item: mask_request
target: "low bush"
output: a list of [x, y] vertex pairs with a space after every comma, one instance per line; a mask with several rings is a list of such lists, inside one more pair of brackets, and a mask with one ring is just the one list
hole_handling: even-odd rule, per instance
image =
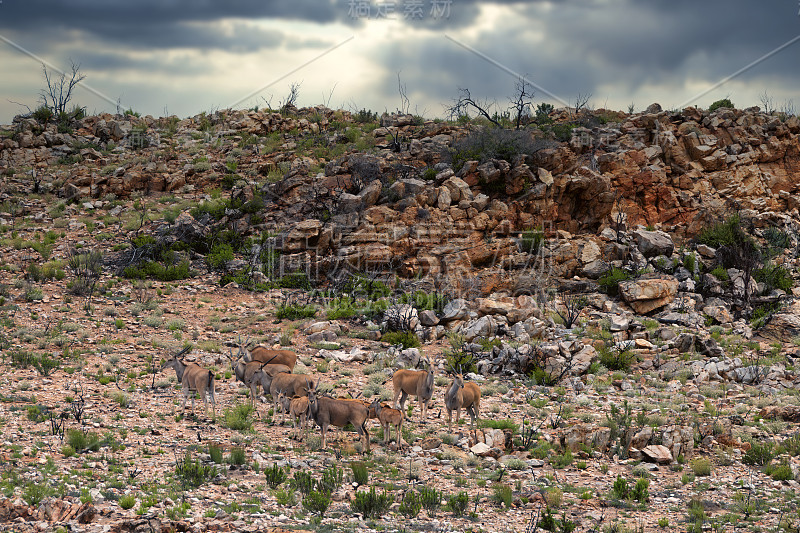
[[422, 486], [418, 489], [420, 505], [427, 511], [429, 517], [433, 518], [441, 506], [441, 502], [443, 497], [443, 493], [432, 487]]
[[771, 264], [768, 264], [763, 267], [753, 271], [753, 277], [756, 281], [764, 284], [763, 294], [768, 294], [774, 290], [781, 290], [785, 292], [789, 292], [794, 284], [790, 271], [783, 266]]
[[393, 497], [384, 491], [382, 494], [378, 494], [373, 486], [369, 491], [357, 491], [354, 499], [351, 503], [351, 508], [354, 512], [361, 513], [364, 518], [379, 518], [388, 512], [389, 508], [394, 501]]
[[136, 504], [136, 500], [133, 494], [128, 494], [121, 497], [118, 501], [121, 508], [125, 510], [131, 509]]
[[399, 513], [409, 519], [414, 518], [418, 515], [422, 507], [421, 499], [419, 493], [410, 488], [404, 494], [398, 509]]
[[462, 491], [457, 494], [450, 496], [447, 501], [447, 507], [456, 517], [460, 517], [466, 514], [470, 499], [468, 493], [464, 491]]
[[402, 345], [403, 349], [421, 347], [421, 342], [415, 333], [411, 331], [395, 331], [384, 333], [381, 338], [381, 342], [387, 343], [393, 346], [398, 345]]
[[510, 486], [506, 484], [496, 484], [493, 489], [492, 500], [499, 505], [503, 506], [507, 509], [511, 507], [512, 502], [513, 498], [513, 494], [512, 490]]
[[709, 112], [712, 112], [718, 109], [723, 108], [735, 109], [734, 105], [729, 98], [726, 98], [715, 101], [709, 107]]
[[522, 233], [519, 243], [520, 251], [533, 254], [537, 254], [540, 250], [544, 242], [544, 234], [540, 227], [532, 230], [527, 230]]
[[359, 485], [366, 485], [368, 481], [369, 474], [368, 470], [366, 466], [363, 462], [351, 462], [350, 467], [352, 471], [353, 477], [353, 481]]
[[315, 316], [317, 312], [316, 306], [309, 304], [304, 305], [290, 304], [280, 305], [276, 310], [276, 318], [279, 320], [299, 320], [307, 318], [311, 318]]
[[629, 371], [632, 363], [636, 360], [636, 354], [629, 350], [620, 349], [615, 346], [609, 347], [605, 346], [601, 346], [598, 352], [600, 360], [600, 364], [611, 370]]
[[252, 427], [252, 417], [254, 409], [250, 404], [239, 404], [232, 408], [226, 409], [223, 416], [225, 428], [241, 431], [249, 431]]
[[601, 291], [612, 296], [617, 296], [619, 293], [619, 286], [620, 282], [626, 281], [632, 278], [632, 273], [621, 268], [613, 267], [611, 269], [600, 277], [597, 282]]
[[302, 504], [303, 507], [310, 512], [318, 514], [320, 517], [324, 515], [331, 503], [331, 499], [330, 494], [324, 492], [324, 491], [312, 490], [303, 497]]
[[278, 488], [281, 484], [285, 482], [288, 476], [286, 470], [277, 464], [273, 464], [273, 466], [265, 469], [264, 474], [265, 472], [266, 481], [269, 487], [274, 490]]
[[213, 479], [217, 474], [217, 468], [212, 465], [204, 465], [197, 459], [192, 459], [191, 454], [187, 452], [182, 461], [178, 461], [175, 468], [175, 476], [185, 487], [197, 488], [201, 486], [205, 483]]

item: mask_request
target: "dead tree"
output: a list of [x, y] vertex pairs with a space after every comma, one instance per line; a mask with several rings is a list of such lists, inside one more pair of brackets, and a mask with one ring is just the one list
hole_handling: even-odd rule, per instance
[[515, 84], [516, 94], [509, 98], [511, 104], [510, 108], [514, 113], [515, 129], [520, 129], [523, 118], [530, 116], [530, 111], [532, 107], [534, 92], [530, 83], [526, 79], [521, 77]]
[[579, 115], [581, 111], [588, 109], [588, 104], [591, 97], [593, 93], [578, 93], [575, 99], [575, 116]]
[[74, 89], [86, 76], [80, 73], [80, 65], [72, 62], [70, 73], [63, 72], [57, 77], [47, 69], [43, 63], [42, 67], [46, 85], [40, 94], [44, 106], [52, 110], [55, 117], [66, 112], [66, 108], [72, 98]]
[[468, 114], [469, 109], [473, 109], [479, 114], [498, 127], [502, 127], [501, 124], [488, 113], [487, 108], [490, 107], [488, 103], [478, 101], [472, 98], [470, 91], [466, 88], [459, 88], [459, 97], [455, 99], [452, 105], [446, 108], [446, 110], [451, 118], [463, 116]]

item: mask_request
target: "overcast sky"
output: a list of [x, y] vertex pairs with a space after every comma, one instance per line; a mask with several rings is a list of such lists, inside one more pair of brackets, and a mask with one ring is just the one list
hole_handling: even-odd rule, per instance
[[123, 0], [0, 0], [0, 124], [25, 109], [11, 101], [35, 107], [43, 83], [41, 62], [64, 70], [74, 60], [86, 75], [85, 86], [75, 92], [75, 101], [91, 112], [116, 111], [116, 101], [143, 114], [189, 116], [216, 109], [264, 106], [265, 99], [277, 108], [292, 82], [300, 83], [299, 106], [329, 103], [330, 107], [395, 111], [401, 104], [398, 89], [398, 71], [413, 111], [427, 117], [444, 116], [444, 106], [465, 86], [477, 97], [506, 106], [517, 76], [523, 75], [538, 87], [534, 100], [559, 105], [591, 92], [590, 105], [624, 110], [632, 103], [638, 111], [654, 101], [669, 109], [692, 104], [704, 106], [727, 96], [740, 108], [758, 104], [760, 94], [766, 90], [778, 106], [792, 99], [800, 108], [800, 5], [797, 0], [576, 0], [547, 1], [389, 0], [381, 2], [361, 0]]

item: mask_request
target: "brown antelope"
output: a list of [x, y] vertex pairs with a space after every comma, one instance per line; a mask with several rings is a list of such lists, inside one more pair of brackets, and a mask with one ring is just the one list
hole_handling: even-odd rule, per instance
[[255, 373], [252, 378], [252, 382], [261, 384], [265, 392], [272, 396], [274, 405], [274, 413], [278, 413], [278, 403], [277, 403], [279, 392], [290, 397], [296, 397], [307, 396], [309, 389], [314, 388], [314, 382], [304, 375], [298, 374], [293, 374], [280, 370], [281, 365], [262, 365], [262, 368]]
[[390, 441], [390, 425], [396, 428], [397, 436], [397, 442], [398, 450], [402, 450], [402, 427], [404, 418], [401, 411], [381, 404], [378, 398], [371, 403], [370, 412], [374, 411], [383, 429], [384, 437], [384, 446]]
[[368, 408], [358, 401], [340, 400], [318, 395], [313, 388], [308, 391], [309, 412], [311, 417], [321, 428], [322, 440], [322, 449], [326, 447], [326, 435], [329, 425], [343, 427], [349, 423], [353, 425], [358, 433], [363, 437], [365, 445], [365, 451], [370, 452], [369, 434], [366, 429], [366, 422], [368, 418]]
[[[288, 412], [292, 423], [293, 430], [300, 430], [295, 434], [299, 436], [301, 430], [303, 435], [307, 434], [307, 427], [308, 411], [309, 405], [307, 396], [291, 398], [279, 392], [279, 402], [283, 406], [284, 411]], [[297, 422], [299, 418], [299, 429]], [[301, 442], [304, 439], [300, 437]]]
[[447, 412], [448, 431], [451, 431], [451, 421], [452, 411], [455, 410], [456, 414], [456, 423], [458, 423], [460, 416], [460, 411], [463, 407], [471, 417], [471, 427], [474, 432], [479, 414], [479, 409], [481, 390], [475, 383], [469, 382], [465, 383], [461, 374], [455, 374], [453, 381], [450, 386], [445, 395], [445, 405]]
[[[207, 404], [206, 393], [210, 397], [210, 401], [212, 405], [212, 419], [215, 419], [215, 405], [214, 374], [209, 370], [203, 368], [192, 362], [186, 363], [178, 358], [180, 354], [174, 356], [162, 365], [161, 370], [162, 371], [168, 368], [174, 368], [177, 377], [177, 381], [182, 384], [183, 398], [183, 403], [182, 412], [185, 412], [186, 403], [191, 391], [196, 391], [202, 399], [204, 404], [204, 412], [207, 414], [208, 405]], [[192, 411], [194, 414], [195, 402], [194, 395], [192, 395]]]
[[428, 360], [429, 370], [415, 370], [401, 369], [396, 371], [391, 378], [394, 390], [393, 399], [393, 404], [394, 408], [398, 408], [398, 396], [399, 398], [399, 409], [405, 413], [405, 408], [404, 406], [407, 396], [416, 396], [421, 406], [421, 421], [425, 423], [428, 405], [433, 395], [434, 389], [434, 369], [432, 364]]
[[[266, 367], [263, 363], [255, 362], [245, 362], [235, 357], [231, 351], [229, 358], [232, 371], [237, 381], [240, 381], [250, 388], [250, 398], [251, 404], [254, 408], [258, 381], [254, 380], [254, 375], [264, 367], [265, 371], [274, 374], [281, 372], [292, 372], [288, 366], [267, 364]], [[264, 393], [267, 394], [269, 391], [265, 389]]]
[[239, 337], [239, 349], [237, 357], [243, 359], [245, 363], [254, 362], [258, 362], [270, 364], [280, 364], [288, 366], [292, 372], [297, 362], [297, 354], [289, 350], [275, 350], [259, 345], [255, 346], [251, 349], [246, 348], [249, 343], [249, 337], [243, 344], [240, 337]]

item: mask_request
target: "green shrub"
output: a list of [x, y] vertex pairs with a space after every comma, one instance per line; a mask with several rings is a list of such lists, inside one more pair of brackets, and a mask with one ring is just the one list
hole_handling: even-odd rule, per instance
[[192, 459], [191, 454], [187, 452], [182, 461], [178, 462], [175, 467], [175, 476], [185, 487], [198, 488], [208, 481], [212, 480], [217, 474], [217, 468], [212, 465], [204, 465], [197, 459]]
[[210, 268], [217, 270], [224, 269], [228, 262], [232, 261], [234, 258], [234, 252], [232, 246], [227, 243], [215, 243], [206, 258], [207, 263]]
[[411, 305], [419, 311], [426, 310], [432, 310], [440, 314], [449, 300], [446, 295], [436, 292], [428, 292], [419, 290], [412, 293], [405, 293], [401, 295], [399, 303]]
[[312, 304], [300, 305], [286, 304], [278, 307], [276, 311], [276, 318], [279, 320], [297, 320], [314, 317], [317, 312], [317, 308]]
[[350, 467], [352, 471], [353, 477], [353, 481], [359, 485], [366, 485], [368, 481], [369, 474], [366, 465], [362, 462], [351, 462]]
[[421, 179], [428, 181], [433, 181], [436, 177], [437, 173], [435, 169], [433, 167], [429, 167], [425, 169], [421, 175]]
[[557, 123], [559, 124], [554, 124], [547, 129], [553, 136], [557, 140], [563, 142], [567, 142], [571, 140], [572, 136], [572, 132], [578, 125], [571, 123]]
[[38, 507], [38, 506], [44, 498], [48, 496], [49, 492], [47, 484], [45, 483], [28, 482], [25, 485], [22, 492], [22, 500], [28, 505], [32, 507]]
[[705, 228], [697, 235], [696, 240], [711, 247], [718, 248], [724, 246], [729, 246], [741, 243], [748, 237], [741, 227], [741, 221], [738, 214], [732, 216], [725, 221], [714, 224], [710, 227]]
[[354, 512], [361, 513], [364, 518], [379, 518], [388, 512], [389, 508], [394, 501], [393, 497], [384, 491], [382, 494], [377, 494], [375, 488], [371, 487], [369, 491], [356, 491], [354, 500], [351, 503], [351, 508]]
[[778, 464], [771, 463], [766, 466], [764, 470], [765, 474], [770, 476], [774, 481], [788, 481], [795, 478], [790, 465], [785, 460]]
[[626, 500], [628, 497], [630, 492], [628, 482], [625, 478], [620, 475], [619, 474], [613, 485], [611, 493], [614, 498], [620, 500]]
[[67, 432], [67, 444], [72, 447], [75, 452], [80, 453], [83, 451], [97, 451], [100, 449], [101, 443], [99, 435], [93, 432], [84, 433], [83, 431], [76, 429], [69, 429]]
[[734, 105], [729, 98], [725, 98], [716, 101], [711, 104], [709, 108], [709, 112], [712, 112], [720, 108], [724, 108], [735, 109]]
[[698, 457], [689, 462], [693, 472], [697, 476], [706, 476], [710, 475], [712, 466], [710, 460], [706, 458]]
[[601, 346], [598, 352], [600, 360], [600, 364], [611, 370], [629, 371], [633, 362], [636, 360], [636, 354], [629, 350], [620, 349], [613, 347]]
[[321, 475], [320, 479], [317, 484], [318, 490], [326, 492], [330, 494], [337, 490], [341, 485], [343, 481], [343, 471], [334, 464], [324, 470]]
[[720, 281], [725, 282], [730, 280], [729, 274], [725, 268], [721, 265], [717, 265], [710, 273], [712, 275]]
[[121, 497], [118, 501], [121, 508], [125, 510], [131, 509], [136, 504], [136, 500], [133, 494], [128, 494]]
[[448, 151], [443, 155], [452, 162], [453, 168], [456, 172], [460, 171], [466, 161], [474, 160], [482, 163], [492, 159], [501, 159], [513, 163], [516, 157], [521, 154], [531, 155], [543, 148], [553, 144], [546, 141], [534, 139], [529, 132], [522, 130], [513, 130], [493, 128], [485, 128], [485, 129], [469, 134], [452, 144]]
[[554, 468], [560, 469], [565, 467], [571, 465], [574, 459], [572, 452], [568, 448], [563, 455], [558, 455], [554, 456], [551, 462]]
[[229, 464], [239, 466], [245, 464], [246, 460], [246, 454], [244, 449], [240, 447], [235, 447], [230, 450], [228, 460]]
[[597, 282], [601, 291], [612, 296], [617, 296], [619, 292], [619, 286], [620, 282], [626, 281], [632, 278], [632, 274], [628, 271], [621, 268], [613, 267], [611, 269], [600, 277]]
[[323, 491], [312, 490], [303, 497], [302, 504], [303, 507], [310, 512], [318, 514], [319, 516], [323, 516], [331, 504], [331, 499], [330, 494], [326, 493]]
[[154, 279], [162, 281], [172, 281], [186, 279], [192, 277], [194, 273], [191, 271], [189, 260], [184, 260], [178, 263], [166, 266], [156, 261], [146, 261], [139, 264], [126, 267], [123, 271], [123, 277], [130, 279]]
[[506, 484], [498, 484], [493, 487], [493, 491], [492, 498], [497, 504], [503, 506], [507, 509], [511, 507], [513, 498], [513, 494], [512, 490], [510, 486]]
[[[566, 518], [566, 512], [563, 514], [561, 519], [555, 518], [550, 507], [547, 507], [538, 523], [537, 526], [543, 530], [558, 533], [571, 533], [576, 530], [577, 526], [575, 523]], [[614, 531], [618, 531], [615, 528]]]
[[792, 240], [788, 233], [776, 227], [772, 226], [764, 230], [763, 237], [767, 242], [770, 249], [780, 251], [792, 247]]
[[30, 361], [32, 365], [40, 375], [47, 377], [60, 367], [60, 360], [49, 357], [48, 355], [44, 353], [33, 357]]
[[393, 346], [398, 345], [402, 345], [404, 349], [410, 348], [421, 347], [421, 342], [415, 333], [411, 331], [395, 331], [384, 333], [381, 337], [381, 341], [389, 344]]
[[282, 288], [311, 290], [312, 288], [310, 278], [306, 273], [302, 272], [292, 273], [283, 276], [277, 280], [277, 285]]
[[753, 277], [756, 281], [764, 284], [764, 294], [768, 294], [774, 290], [778, 289], [786, 292], [790, 291], [794, 284], [790, 271], [782, 266], [772, 264], [768, 264], [763, 267], [753, 271]]
[[40, 105], [36, 110], [34, 110], [31, 116], [38, 122], [44, 124], [48, 122], [52, 119], [54, 115], [52, 110], [48, 106], [44, 105]]
[[750, 441], [751, 449], [747, 450], [742, 458], [742, 462], [747, 465], [764, 466], [770, 463], [775, 456], [775, 447], [773, 443], [765, 441], [763, 442], [755, 440]]
[[296, 503], [296, 499], [294, 490], [290, 488], [283, 488], [275, 490], [274, 495], [278, 504], [284, 506], [292, 506]]
[[450, 496], [447, 501], [447, 507], [456, 517], [460, 517], [466, 514], [470, 499], [468, 493], [464, 491], [462, 491], [457, 494]]
[[519, 244], [520, 251], [533, 254], [537, 254], [540, 250], [544, 242], [544, 234], [540, 227], [532, 230], [527, 230], [522, 233]]
[[649, 488], [650, 480], [643, 478], [639, 478], [636, 483], [631, 493], [631, 498], [641, 503], [645, 503], [649, 498]]
[[422, 507], [421, 499], [419, 493], [410, 488], [404, 494], [399, 506], [398, 511], [404, 516], [409, 519], [415, 518], [419, 513]]
[[272, 468], [266, 468], [264, 472], [265, 473], [266, 481], [270, 488], [274, 490], [278, 488], [281, 484], [285, 482], [288, 476], [286, 470], [282, 468], [277, 464], [273, 464]]
[[227, 428], [240, 431], [249, 431], [252, 427], [252, 417], [254, 409], [250, 404], [239, 404], [232, 408], [224, 410], [224, 424]]
[[223, 453], [222, 448], [218, 445], [212, 444], [208, 444], [208, 451], [210, 458], [214, 463], [219, 464], [223, 463]]
[[304, 496], [310, 493], [314, 487], [314, 480], [309, 472], [301, 471], [296, 471], [291, 482], [292, 487], [299, 491]]
[[426, 509], [429, 517], [433, 518], [441, 506], [441, 502], [443, 497], [442, 493], [433, 487], [421, 486], [418, 490], [421, 506]]

